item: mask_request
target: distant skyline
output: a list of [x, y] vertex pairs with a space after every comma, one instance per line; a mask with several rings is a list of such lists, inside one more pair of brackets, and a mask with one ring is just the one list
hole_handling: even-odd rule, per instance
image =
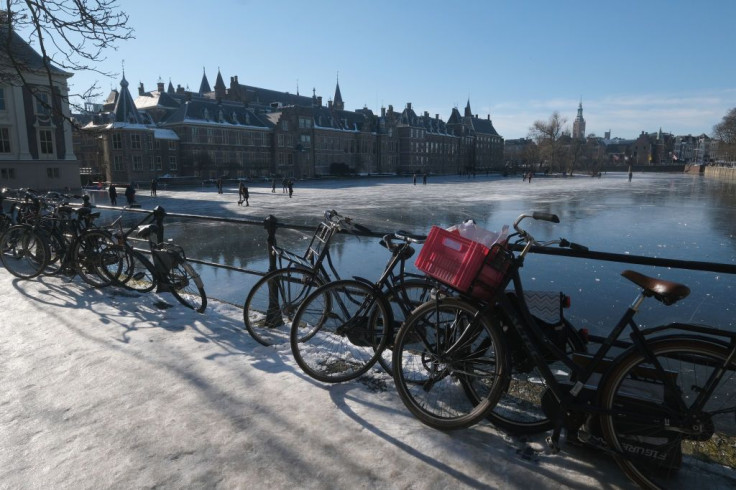
[[547, 120], [554, 110], [566, 118], [570, 130], [581, 100], [588, 132], [602, 137], [610, 129], [612, 137], [635, 138], [643, 131], [682, 134], [711, 134], [713, 128], [736, 103], [736, 68], [731, 26], [736, 15], [736, 2], [705, 0], [695, 3], [678, 0], [622, 0], [606, 3], [574, 0], [505, 2], [493, 0], [456, 2], [420, 0], [357, 2], [333, 0], [218, 0], [203, 8], [188, 8], [188, 2], [127, 0], [120, 2], [137, 37], [105, 52], [106, 59], [98, 68], [119, 74], [112, 80], [90, 72], [76, 74], [70, 81], [72, 93], [80, 93], [97, 80], [103, 98], [119, 84], [123, 64], [134, 97], [140, 81], [151, 91], [159, 80], [197, 91], [204, 70], [212, 86], [219, 68], [227, 86], [233, 75], [243, 84], [309, 95], [314, 88], [325, 104], [332, 98], [338, 77], [346, 110], [367, 107], [377, 113], [388, 104], [401, 111], [409, 101], [417, 113], [429, 112], [447, 121], [453, 107], [464, 108], [469, 99], [473, 113], [485, 119], [489, 114], [498, 133], [506, 139], [526, 137], [535, 120]]

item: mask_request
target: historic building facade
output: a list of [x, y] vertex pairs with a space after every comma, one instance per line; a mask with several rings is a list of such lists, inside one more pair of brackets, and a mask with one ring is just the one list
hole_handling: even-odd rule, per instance
[[[78, 188], [80, 183], [79, 164], [73, 151], [72, 134], [68, 101], [68, 80], [72, 75], [53, 66], [46, 68], [40, 55], [16, 33], [8, 29], [4, 19], [0, 19], [0, 42], [4, 46], [0, 53], [0, 186], [13, 188], [28, 187], [40, 190], [51, 189]], [[6, 46], [12, 51], [12, 56], [16, 61], [15, 66], [11, 61]], [[49, 87], [49, 76], [53, 83]]]
[[[133, 101], [124, 78], [119, 90], [113, 91], [100, 112], [78, 116], [84, 124], [74, 140], [86, 166], [105, 180], [117, 182], [147, 180], [164, 175], [208, 178], [305, 178], [346, 175], [433, 173], [438, 174], [498, 170], [503, 168], [503, 140], [489, 120], [472, 115], [469, 101], [463, 117], [456, 108], [447, 123], [436, 116], [415, 114], [409, 102], [401, 113], [390, 107], [375, 115], [370, 109], [346, 110], [338, 81], [333, 98], [326, 104], [313, 92], [311, 97], [241, 84], [234, 75], [227, 87], [219, 71], [213, 88], [204, 73], [198, 92], [193, 92], [159, 81], [156, 90], [146, 91], [142, 85], [138, 87], [138, 97]], [[130, 144], [112, 145], [117, 133], [126, 133]]]

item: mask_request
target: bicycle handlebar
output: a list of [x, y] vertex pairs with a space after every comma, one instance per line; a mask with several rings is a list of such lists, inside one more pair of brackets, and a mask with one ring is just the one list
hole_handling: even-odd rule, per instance
[[[542, 212], [532, 212], [532, 214], [521, 214], [512, 225], [520, 237], [530, 246], [534, 245], [543, 247], [557, 244], [561, 247], [579, 251], [588, 251], [588, 247], [583, 245], [568, 241], [567, 239], [561, 238], [556, 240], [552, 240], [544, 242], [539, 242], [530, 234], [519, 226], [521, 221], [526, 218], [530, 218], [555, 223], [560, 223], [559, 217], [555, 214]], [[527, 248], [525, 249], [524, 253], [526, 252]]]

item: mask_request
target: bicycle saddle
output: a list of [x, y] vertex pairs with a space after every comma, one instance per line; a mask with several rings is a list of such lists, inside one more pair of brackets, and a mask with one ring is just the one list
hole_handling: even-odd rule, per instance
[[689, 287], [679, 283], [653, 278], [631, 270], [625, 270], [620, 274], [634, 283], [644, 289], [644, 296], [653, 297], [664, 304], [669, 306], [686, 297], [691, 293]]

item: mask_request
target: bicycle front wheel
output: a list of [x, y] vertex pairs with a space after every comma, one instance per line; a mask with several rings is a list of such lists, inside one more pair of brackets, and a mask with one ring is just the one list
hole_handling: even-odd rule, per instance
[[174, 265], [168, 275], [171, 289], [171, 292], [180, 303], [200, 313], [204, 312], [207, 304], [207, 300], [202, 281], [199, 275], [189, 263], [185, 261]]
[[41, 233], [26, 225], [16, 225], [9, 228], [0, 239], [0, 259], [7, 270], [15, 276], [24, 279], [31, 279], [42, 273], [47, 266], [50, 254], [47, 240]]
[[318, 277], [312, 270], [300, 268], [284, 268], [270, 272], [257, 281], [246, 297], [243, 310], [245, 327], [253, 339], [263, 345], [278, 345], [288, 343], [293, 317], [302, 301], [313, 291], [324, 284], [323, 280]]
[[[681, 466], [700, 460], [736, 469], [736, 359], [724, 366], [729, 350], [708, 340], [688, 338], [667, 338], [651, 341], [648, 345], [661, 370], [638, 352], [632, 352], [614, 365], [599, 389], [599, 402], [605, 412], [600, 417], [600, 428], [607, 444], [615, 452], [614, 457], [627, 476], [643, 488], [676, 488], [680, 486], [693, 487], [693, 482], [678, 481], [678, 471]], [[725, 371], [711, 392], [706, 394], [707, 385], [716, 371], [725, 366]], [[702, 407], [697, 406], [703, 394], [706, 398]], [[590, 426], [589, 431], [594, 433], [596, 428]], [[683, 454], [693, 459], [683, 458]]]
[[[457, 298], [443, 298], [420, 305], [404, 323], [395, 339], [393, 362], [394, 378], [399, 395], [406, 406], [421, 422], [438, 429], [449, 430], [467, 427], [481, 420], [496, 404], [506, 384], [506, 353], [501, 332], [483, 317], [476, 315], [478, 308]], [[468, 395], [470, 389], [478, 398], [472, 400]]]
[[295, 314], [290, 334], [291, 349], [297, 363], [306, 374], [320, 381], [333, 383], [351, 380], [367, 372], [376, 361], [385, 347], [387, 339], [385, 328], [390, 322], [390, 312], [383, 296], [377, 296], [372, 288], [362, 283], [350, 280], [342, 280], [330, 283], [317, 289], [304, 300]]

